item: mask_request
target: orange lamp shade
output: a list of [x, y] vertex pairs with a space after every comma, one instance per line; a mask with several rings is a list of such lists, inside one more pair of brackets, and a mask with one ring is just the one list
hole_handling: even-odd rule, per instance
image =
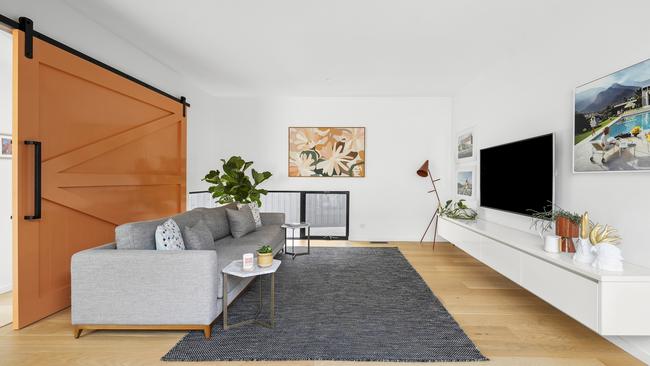
[[428, 176], [429, 166], [429, 162], [427, 159], [417, 171], [417, 174], [422, 177], [426, 177]]

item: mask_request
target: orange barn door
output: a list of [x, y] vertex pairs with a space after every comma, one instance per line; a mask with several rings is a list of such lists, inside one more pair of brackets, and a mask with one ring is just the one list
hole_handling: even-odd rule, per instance
[[[13, 122], [14, 146], [13, 166], [14, 182], [13, 228], [14, 232], [14, 329], [22, 328], [70, 305], [70, 258], [74, 252], [113, 241], [115, 226], [123, 223], [174, 214], [185, 210], [186, 122], [180, 103], [38, 39], [33, 37], [33, 58], [24, 57], [24, 32], [14, 30], [14, 118]], [[39, 201], [41, 205], [41, 218], [29, 218], [34, 215]], [[41, 199], [37, 198], [38, 172], [40, 167]], [[36, 161], [38, 149], [41, 157]]]

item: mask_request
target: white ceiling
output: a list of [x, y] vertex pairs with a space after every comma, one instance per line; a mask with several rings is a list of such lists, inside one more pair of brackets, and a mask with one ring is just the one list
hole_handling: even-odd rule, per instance
[[365, 96], [450, 96], [493, 62], [512, 53], [527, 37], [533, 21], [540, 18], [544, 1], [499, 0], [185, 0], [65, 0], [69, 5], [175, 70], [214, 95]]

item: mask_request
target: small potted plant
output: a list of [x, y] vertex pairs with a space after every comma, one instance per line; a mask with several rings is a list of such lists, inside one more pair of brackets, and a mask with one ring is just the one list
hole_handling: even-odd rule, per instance
[[451, 200], [446, 201], [445, 205], [438, 208], [438, 214], [441, 216], [450, 218], [454, 219], [467, 220], [475, 220], [477, 217], [477, 212], [466, 204], [464, 199], [460, 199], [458, 202], [454, 202]]
[[575, 248], [572, 239], [579, 236], [579, 227], [582, 215], [567, 211], [556, 205], [550, 205], [541, 212], [530, 210], [532, 215], [532, 220], [531, 227], [536, 229], [542, 235], [553, 227], [554, 223], [556, 235], [561, 236], [561, 251], [571, 253], [575, 252]]
[[257, 262], [259, 267], [268, 267], [272, 265], [273, 261], [272, 247], [268, 245], [264, 245], [257, 250], [258, 256]]

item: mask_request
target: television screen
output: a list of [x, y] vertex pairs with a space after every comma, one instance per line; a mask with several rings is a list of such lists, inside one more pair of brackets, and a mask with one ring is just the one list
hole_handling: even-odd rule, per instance
[[554, 134], [548, 134], [480, 150], [480, 206], [525, 215], [531, 215], [531, 210], [541, 211], [553, 201], [554, 189]]

